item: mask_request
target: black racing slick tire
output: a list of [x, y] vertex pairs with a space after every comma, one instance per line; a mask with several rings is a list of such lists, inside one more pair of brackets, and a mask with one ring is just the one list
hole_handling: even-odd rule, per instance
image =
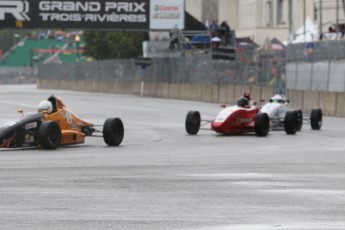
[[105, 122], [103, 126], [103, 138], [105, 142], [108, 146], [116, 146], [120, 145], [123, 139], [124, 135], [124, 127], [122, 122], [121, 119], [117, 118], [108, 118]]
[[256, 135], [260, 137], [264, 137], [267, 136], [270, 128], [270, 123], [269, 116], [265, 113], [258, 113], [257, 115], [256, 113], [255, 124], [255, 131]]
[[298, 124], [299, 126], [298, 119], [298, 111], [287, 111], [285, 115], [284, 124], [284, 128], [286, 133], [290, 135], [295, 135], [298, 130]]
[[303, 114], [301, 110], [297, 110], [296, 113], [297, 111], [297, 121], [298, 119], [297, 124], [297, 131], [301, 131], [302, 130], [303, 122]]
[[310, 121], [312, 130], [320, 130], [322, 125], [322, 110], [319, 108], [315, 108], [317, 109], [312, 109], [310, 117]]
[[197, 111], [189, 111], [186, 117], [185, 125], [186, 131], [188, 134], [192, 135], [196, 135], [198, 132], [200, 128], [201, 122], [201, 116], [199, 112]]
[[42, 123], [39, 129], [39, 142], [41, 146], [45, 149], [54, 149], [58, 148], [61, 142], [61, 131], [60, 127], [58, 123], [54, 121], [46, 121]]

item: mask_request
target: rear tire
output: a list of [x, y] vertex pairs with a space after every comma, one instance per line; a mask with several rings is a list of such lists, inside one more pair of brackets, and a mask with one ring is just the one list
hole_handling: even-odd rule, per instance
[[303, 114], [301, 110], [296, 111], [297, 113], [297, 121], [298, 119], [297, 126], [297, 131], [301, 131], [302, 130], [303, 122]]
[[189, 111], [186, 118], [185, 125], [186, 130], [188, 134], [192, 135], [196, 135], [198, 132], [200, 128], [201, 121], [201, 117], [199, 112], [197, 111]]
[[256, 115], [255, 122], [255, 131], [257, 136], [263, 137], [268, 135], [269, 130], [270, 126], [269, 119], [268, 115], [265, 113], [259, 113]]
[[60, 127], [58, 123], [54, 121], [46, 121], [42, 123], [39, 129], [39, 142], [42, 146], [43, 148], [48, 149], [57, 149], [61, 142], [61, 131]]
[[284, 128], [286, 133], [290, 135], [295, 135], [298, 130], [298, 111], [287, 111], [285, 115], [284, 124]]
[[124, 127], [122, 122], [121, 119], [117, 118], [108, 118], [105, 122], [103, 126], [103, 138], [106, 144], [110, 146], [116, 146], [120, 145], [123, 139], [124, 135]]
[[312, 109], [310, 118], [311, 126], [312, 130], [320, 130], [322, 125], [322, 110], [319, 108], [315, 109]]

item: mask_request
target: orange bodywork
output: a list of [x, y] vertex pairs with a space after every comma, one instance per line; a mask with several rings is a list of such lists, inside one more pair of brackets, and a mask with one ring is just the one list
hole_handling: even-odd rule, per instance
[[82, 131], [82, 127], [90, 127], [94, 125], [84, 121], [68, 109], [66, 107], [61, 100], [57, 97], [54, 96], [49, 99], [53, 105], [53, 113], [49, 114], [45, 112], [43, 115], [46, 121], [52, 120], [58, 123], [60, 127], [61, 131], [61, 145], [84, 143], [85, 135]]

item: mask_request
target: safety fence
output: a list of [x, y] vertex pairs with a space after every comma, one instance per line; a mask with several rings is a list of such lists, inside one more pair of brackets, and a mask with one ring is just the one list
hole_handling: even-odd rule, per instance
[[303, 61], [310, 62], [316, 61], [327, 60], [325, 61], [334, 60], [345, 59], [345, 40], [321, 40], [323, 41], [307, 42], [305, 43], [289, 44], [287, 48], [286, 57], [287, 61], [300, 62], [305, 62]]
[[0, 70], [0, 84], [11, 84], [36, 83], [36, 79], [37, 73], [35, 68], [29, 67], [23, 67], [19, 68], [19, 67], [14, 68], [8, 67], [1, 67]]
[[73, 80], [81, 80], [118, 81], [139, 81], [163, 83], [175, 83], [179, 84], [186, 83], [206, 83], [210, 84], [217, 83], [226, 84], [230, 83], [237, 84], [280, 87], [284, 84], [285, 74], [285, 65], [277, 65], [271, 62], [260, 63], [250, 62], [246, 63], [220, 60], [214, 60], [209, 53], [199, 55], [187, 55], [175, 58], [154, 58], [149, 60], [149, 64], [145, 65], [138, 65], [135, 59], [116, 60], [98, 61], [86, 63], [54, 64], [38, 65], [38, 78], [62, 80], [66, 79]]

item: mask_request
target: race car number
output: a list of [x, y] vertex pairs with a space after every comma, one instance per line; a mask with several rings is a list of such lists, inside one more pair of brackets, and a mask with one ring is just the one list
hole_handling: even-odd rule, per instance
[[65, 113], [67, 122], [69, 124], [73, 123], [72, 122], [72, 118], [70, 113], [68, 112]]

